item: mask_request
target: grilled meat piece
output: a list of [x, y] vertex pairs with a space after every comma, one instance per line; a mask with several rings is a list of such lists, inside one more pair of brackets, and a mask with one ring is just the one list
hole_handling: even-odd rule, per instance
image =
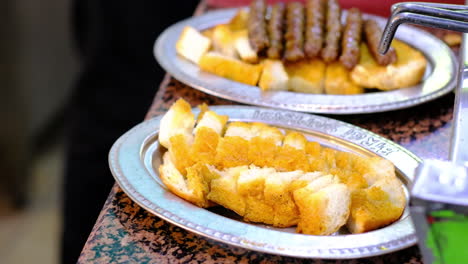
[[337, 59], [339, 54], [341, 34], [342, 25], [341, 24], [341, 8], [337, 0], [327, 0], [326, 30], [325, 45], [321, 52], [321, 56], [324, 61], [328, 63]]
[[310, 58], [314, 58], [318, 56], [322, 48], [324, 40], [325, 18], [326, 4], [325, 0], [307, 0], [305, 10], [306, 8], [306, 16], [305, 39], [304, 50], [307, 57]]
[[292, 2], [287, 4], [286, 17], [285, 50], [284, 59], [287, 61], [296, 61], [304, 58], [305, 56], [303, 49], [304, 36], [304, 8], [302, 4], [298, 2]]
[[284, 3], [276, 3], [272, 8], [270, 18], [267, 26], [270, 44], [269, 49], [268, 47], [267, 54], [268, 58], [273, 59], [280, 59], [284, 48], [283, 43], [284, 19], [286, 9]]
[[249, 15], [248, 20], [248, 32], [249, 40], [250, 44], [255, 52], [259, 53], [266, 49], [269, 45], [269, 41], [267, 33], [266, 24], [265, 18], [267, 5], [264, 0], [255, 0], [251, 2]]
[[348, 10], [346, 22], [342, 40], [342, 53], [340, 57], [340, 61], [346, 69], [350, 70], [354, 68], [354, 66], [358, 64], [360, 56], [360, 49], [363, 21], [361, 13], [359, 9], [355, 8], [350, 8], [352, 9]]
[[385, 66], [395, 62], [397, 58], [395, 50], [392, 46], [385, 55], [380, 54], [378, 50], [379, 43], [382, 35], [382, 31], [381, 29], [375, 20], [369, 19], [364, 22], [364, 31], [367, 44], [370, 52], [379, 65]]

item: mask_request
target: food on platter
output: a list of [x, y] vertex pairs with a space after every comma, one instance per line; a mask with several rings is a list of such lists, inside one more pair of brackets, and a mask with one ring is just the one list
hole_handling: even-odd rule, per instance
[[198, 64], [201, 56], [209, 50], [211, 45], [211, 40], [201, 34], [196, 29], [189, 27], [185, 27], [182, 32], [179, 40], [176, 44], [176, 49], [177, 53], [183, 56], [194, 63]]
[[251, 85], [255, 85], [258, 81], [260, 77], [262, 71], [263, 65], [261, 64], [255, 65], [249, 64], [239, 60], [214, 52], [208, 52], [203, 55], [200, 60], [200, 68], [204, 70], [232, 80]]
[[417, 84], [424, 75], [427, 62], [425, 57], [418, 51], [412, 48], [406, 44], [395, 39], [392, 44], [398, 58], [395, 63], [384, 66], [379, 65], [373, 58], [367, 45], [361, 45], [361, 56], [359, 64], [356, 66], [350, 74], [351, 79], [354, 83], [358, 83], [365, 88], [376, 88], [382, 90], [390, 90], [397, 89], [400, 87], [408, 87]]
[[200, 106], [200, 112], [197, 117], [192, 113], [190, 105], [180, 98], [162, 118], [159, 133], [159, 143], [166, 148], [159, 170], [160, 179], [172, 193], [202, 208], [222, 206], [238, 214], [244, 221], [267, 224], [276, 227], [296, 227], [297, 232], [313, 235], [331, 235], [344, 226], [352, 233], [361, 233], [381, 228], [398, 220], [404, 211], [406, 200], [402, 184], [396, 175], [394, 165], [389, 161], [379, 157], [367, 157], [326, 147], [309, 140], [300, 132], [281, 129], [263, 123], [230, 121], [229, 117], [218, 114], [205, 105]]
[[[299, 2], [277, 3], [270, 6], [263, 0], [253, 0], [248, 9], [239, 9], [235, 16], [226, 24], [219, 24], [200, 32], [188, 26], [184, 29], [177, 43], [177, 53], [200, 66], [201, 70], [232, 80], [258, 87], [263, 91], [273, 91], [284, 90], [303, 93], [316, 93], [352, 95], [379, 90], [390, 90], [413, 86], [422, 80], [427, 64], [426, 59], [422, 53], [403, 42], [395, 40], [387, 54], [383, 55], [378, 52], [378, 46], [382, 32], [379, 24], [374, 19], [365, 19], [359, 9], [351, 8], [344, 14], [337, 0], [306, 0], [304, 4]], [[289, 69], [300, 68], [302, 72], [309, 72], [313, 77], [291, 75]], [[337, 71], [339, 80], [331, 80]], [[272, 69], [275, 73], [279, 71], [278, 75], [272, 74]], [[284, 85], [286, 77], [288, 84]]]

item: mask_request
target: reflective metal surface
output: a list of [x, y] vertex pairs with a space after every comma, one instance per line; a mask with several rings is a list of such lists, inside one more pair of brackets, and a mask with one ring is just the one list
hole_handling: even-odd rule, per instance
[[[130, 198], [150, 212], [182, 228], [208, 238], [251, 250], [275, 254], [307, 258], [337, 259], [366, 257], [389, 253], [415, 244], [417, 240], [407, 207], [401, 218], [393, 224], [375, 231], [362, 234], [348, 234], [344, 229], [331, 236], [317, 236], [298, 234], [294, 232], [294, 228], [273, 228], [263, 225], [257, 225], [240, 221], [238, 217], [226, 211], [202, 209], [187, 202], [168, 191], [159, 179], [158, 170], [165, 149], [158, 144], [158, 133], [161, 116], [158, 116], [135, 127], [120, 137], [114, 144], [109, 154], [110, 168], [117, 182]], [[404, 184], [408, 199], [408, 187], [413, 179], [413, 174], [420, 161], [417, 157], [402, 147], [390, 141], [368, 131], [340, 121], [320, 116], [289, 111], [243, 106], [220, 106], [210, 108], [219, 114], [228, 115], [231, 121], [257, 121], [284, 128], [300, 131], [310, 140], [314, 140], [326, 146], [367, 156], [381, 156], [395, 163], [398, 175]]]
[[[444, 42], [427, 32], [408, 26], [403, 25], [399, 27], [396, 37], [401, 40], [420, 50], [427, 57], [428, 65], [424, 79], [420, 84], [415, 86], [391, 91], [374, 92], [357, 95], [341, 95], [307, 94], [284, 91], [278, 91], [262, 92], [258, 87], [246, 85], [217, 76], [200, 70], [198, 66], [184, 59], [176, 54], [175, 45], [183, 28], [188, 25], [200, 30], [206, 29], [218, 24], [225, 23], [234, 15], [237, 9], [226, 9], [228, 10], [213, 11], [197, 17], [190, 18], [173, 25], [165, 30], [159, 37], [154, 46], [154, 54], [161, 66], [175, 78], [188, 85], [209, 94], [241, 103], [260, 106], [305, 112], [335, 114], [351, 114], [381, 112], [405, 108], [420, 104], [437, 98], [451, 91], [454, 87], [456, 80], [456, 60], [451, 50]], [[368, 15], [363, 16], [375, 18], [384, 27], [386, 22], [385, 18]]]

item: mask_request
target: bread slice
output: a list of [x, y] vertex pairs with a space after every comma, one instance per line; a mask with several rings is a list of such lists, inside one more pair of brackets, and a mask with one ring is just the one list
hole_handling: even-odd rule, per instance
[[238, 192], [237, 187], [237, 181], [240, 175], [243, 171], [248, 170], [248, 166], [240, 166], [236, 167], [228, 168], [222, 171], [217, 171], [214, 167], [210, 167], [210, 171], [215, 174], [219, 175], [219, 177], [214, 179], [210, 182], [210, 191], [207, 196], [209, 200], [225, 207], [232, 210], [241, 216], [245, 215], [246, 205], [245, 200], [243, 196]]
[[242, 30], [240, 31], [235, 33], [235, 35], [234, 46], [237, 53], [243, 61], [250, 63], [255, 64], [259, 62], [259, 58], [256, 52], [255, 52], [250, 44], [247, 30]]
[[375, 182], [372, 186], [365, 189], [357, 189], [352, 192], [351, 207], [351, 211], [350, 216], [347, 222], [347, 227], [350, 232], [355, 233], [362, 233], [377, 229], [392, 223], [400, 218], [404, 210], [406, 203], [405, 195], [400, 181], [396, 178], [383, 178]]
[[265, 202], [264, 191], [266, 179], [273, 176], [277, 172], [272, 168], [261, 168], [254, 166], [250, 166], [248, 170], [243, 171], [239, 176], [237, 183], [237, 186], [239, 194], [243, 195], [246, 205], [245, 213], [243, 216], [245, 221], [269, 224], [274, 224], [274, 210], [272, 206]]
[[205, 164], [215, 164], [216, 151], [218, 143], [224, 130], [225, 125], [229, 117], [219, 115], [214, 112], [210, 110], [205, 111], [200, 113], [202, 116], [198, 122], [194, 130], [195, 134], [193, 144], [189, 150], [189, 158], [195, 162], [199, 162]]
[[305, 60], [293, 63], [289, 63], [285, 64], [285, 68], [289, 76], [289, 90], [297, 92], [319, 94], [323, 93], [324, 90], [325, 64], [322, 60], [316, 59], [312, 60]]
[[356, 162], [354, 166], [354, 170], [362, 174], [362, 176], [366, 181], [369, 187], [376, 182], [381, 179], [388, 178], [396, 178], [395, 167], [393, 163], [386, 159], [379, 157], [370, 157], [365, 160], [365, 162]]
[[306, 150], [307, 140], [303, 134], [295, 131], [289, 131], [284, 138], [283, 142], [283, 146], [289, 146], [299, 150]]
[[294, 191], [294, 199], [299, 210], [299, 221], [297, 227], [297, 232], [313, 235], [330, 235], [339, 230], [346, 222], [349, 216], [350, 196], [350, 192], [346, 185], [337, 183], [331, 184], [321, 188], [314, 187], [314, 181], [305, 187]]
[[261, 64], [255, 65], [249, 64], [237, 59], [226, 56], [216, 52], [206, 52], [201, 58], [199, 64], [200, 68], [203, 70], [228, 79], [253, 86], [257, 85], [259, 79], [262, 71], [263, 66]]
[[263, 70], [258, 85], [262, 91], [279, 91], [281, 90], [284, 91], [288, 90], [289, 77], [284, 67], [283, 63], [279, 60], [273, 60], [267, 59], [262, 62], [263, 66]]
[[279, 171], [285, 172], [286, 171], [290, 171], [301, 170], [305, 172], [309, 171], [310, 167], [308, 158], [305, 150], [307, 141], [305, 137], [301, 134], [297, 132], [289, 132], [283, 140], [283, 146], [279, 147], [274, 159], [270, 165]]
[[229, 118], [228, 116], [220, 115], [219, 115], [213, 111], [209, 110], [207, 110], [200, 113], [202, 116], [198, 121], [196, 127], [195, 125], [194, 133], [196, 134], [198, 130], [199, 129], [203, 127], [210, 128], [216, 133], [221, 136], [224, 131], [224, 128]]
[[202, 34], [194, 28], [189, 26], [185, 26], [176, 44], [176, 52], [180, 55], [191, 61], [196, 64], [198, 64], [202, 55], [206, 53], [210, 49], [211, 45], [211, 40]]
[[200, 207], [208, 207], [210, 204], [206, 198], [208, 191], [208, 186], [202, 174], [203, 165], [199, 164], [193, 167], [188, 168], [187, 177], [184, 177], [175, 166], [168, 151], [163, 156], [163, 162], [159, 168], [159, 174], [160, 178], [165, 185], [171, 192], [184, 199]]
[[332, 62], [326, 66], [325, 81], [325, 94], [344, 95], [361, 94], [364, 92], [364, 88], [356, 84], [351, 80], [350, 76], [350, 72], [339, 62]]
[[291, 172], [278, 172], [271, 176], [266, 178], [265, 182], [264, 195], [265, 203], [273, 207], [273, 221], [272, 225], [276, 227], [288, 227], [296, 225], [299, 220], [299, 211], [294, 201], [292, 193], [290, 190], [290, 184], [298, 178], [304, 175], [304, 172], [300, 171], [293, 171]]
[[212, 38], [212, 42], [213, 50], [228, 57], [234, 58], [238, 58], [237, 52], [235, 47], [236, 35], [232, 32], [227, 24], [218, 24], [213, 29]]
[[229, 22], [228, 24], [229, 28], [233, 31], [246, 30], [248, 21], [249, 11], [246, 9], [239, 9], [237, 12]]
[[239, 166], [248, 165], [250, 164], [248, 156], [249, 150], [249, 141], [242, 138], [238, 136], [225, 136], [219, 140], [216, 150], [215, 163], [217, 167], [222, 168], [229, 168]]
[[361, 44], [361, 56], [360, 61], [351, 72], [351, 78], [354, 83], [366, 88], [375, 88], [383, 90], [391, 90], [415, 85], [420, 82], [424, 74], [427, 64], [427, 60], [421, 52], [398, 40], [394, 40], [392, 45], [395, 49], [397, 56], [397, 61], [393, 64], [382, 66], [378, 65], [370, 53], [366, 44], [364, 43]]
[[237, 122], [232, 122], [228, 124], [224, 135], [226, 137], [230, 137], [237, 136], [242, 138], [246, 140], [249, 140], [255, 136], [256, 136], [254, 132], [251, 128], [251, 123], [241, 122], [239, 122], [235, 121]]
[[191, 107], [184, 99], [179, 99], [173, 104], [162, 118], [160, 123], [160, 127], [159, 134], [158, 138], [161, 145], [169, 149], [170, 147], [170, 139], [172, 136], [181, 134], [185, 136], [188, 141], [192, 141], [192, 132], [194, 127], [195, 121], [194, 115], [192, 112]]
[[275, 145], [280, 146], [282, 143], [284, 135], [278, 128], [262, 123], [257, 122], [253, 122], [250, 127], [252, 134], [253, 132], [254, 137], [259, 137], [265, 139], [269, 139], [273, 141]]
[[248, 159], [249, 163], [261, 167], [271, 167], [274, 160], [279, 147], [276, 143], [278, 143], [272, 138], [265, 138], [260, 136], [256, 136], [249, 141], [248, 152]]

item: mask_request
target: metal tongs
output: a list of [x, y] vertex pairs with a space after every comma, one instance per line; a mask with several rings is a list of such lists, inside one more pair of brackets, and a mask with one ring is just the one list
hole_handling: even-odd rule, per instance
[[[425, 263], [444, 263], [444, 250], [447, 250], [447, 241], [435, 241], [431, 229], [438, 216], [444, 216], [453, 214], [462, 214], [462, 220], [466, 221], [468, 214], [468, 174], [467, 170], [468, 164], [468, 34], [463, 34], [459, 64], [459, 69], [455, 97], [452, 134], [448, 161], [436, 160], [425, 160], [416, 170], [416, 176], [411, 191], [411, 204], [410, 209], [415, 228], [419, 246]], [[407, 23], [468, 33], [468, 6], [460, 5], [410, 2], [396, 4], [392, 6], [392, 14], [387, 23], [382, 36], [379, 49], [382, 54], [387, 52], [397, 29], [400, 24]], [[444, 212], [444, 214], [434, 214], [434, 212]]]

